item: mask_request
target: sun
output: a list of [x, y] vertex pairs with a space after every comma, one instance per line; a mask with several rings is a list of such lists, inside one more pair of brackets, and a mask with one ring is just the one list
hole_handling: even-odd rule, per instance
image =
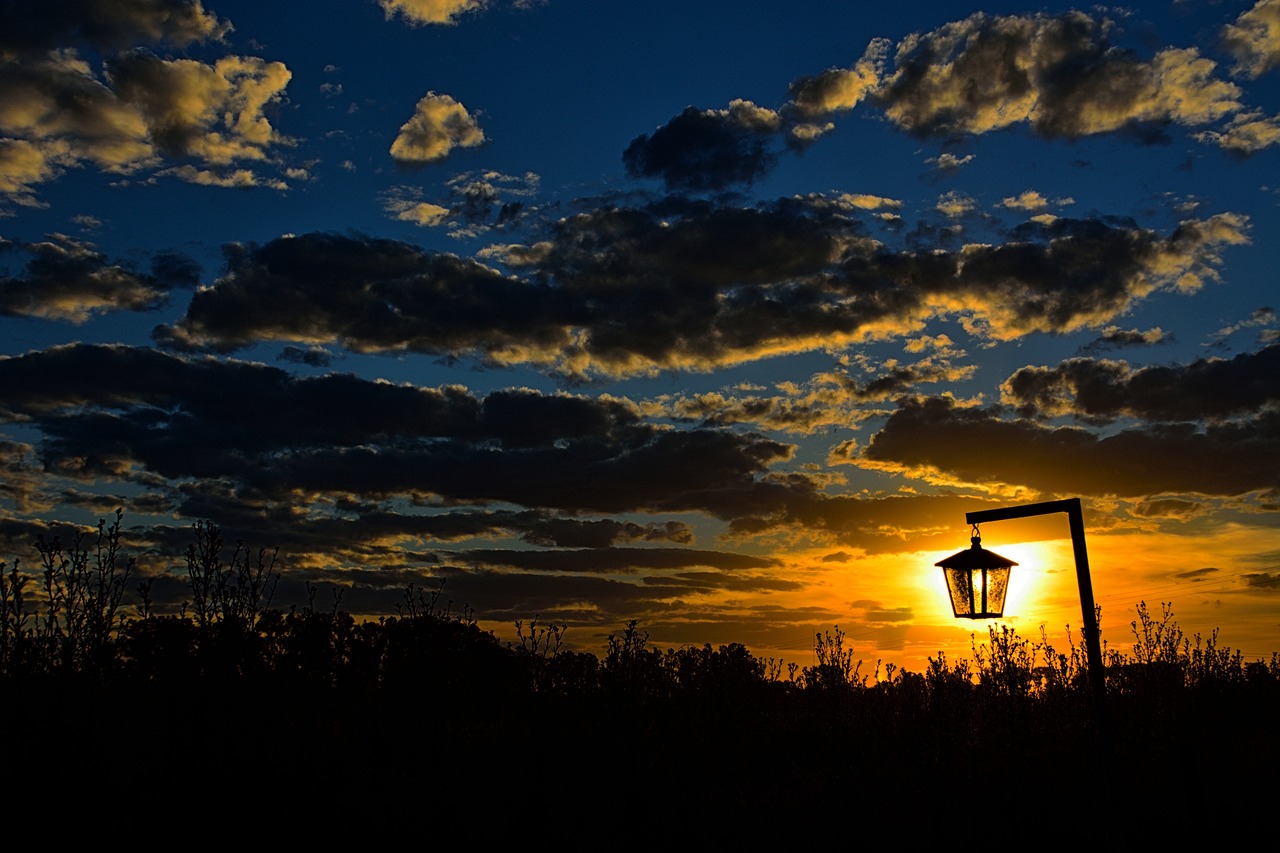
[[1001, 544], [998, 549], [999, 554], [1018, 563], [1011, 570], [1004, 612], [1006, 618], [1035, 625], [1056, 620], [1064, 613], [1064, 607], [1074, 603], [1078, 613], [1078, 581], [1074, 566], [1074, 558], [1070, 541], [1033, 541], [1016, 543]]

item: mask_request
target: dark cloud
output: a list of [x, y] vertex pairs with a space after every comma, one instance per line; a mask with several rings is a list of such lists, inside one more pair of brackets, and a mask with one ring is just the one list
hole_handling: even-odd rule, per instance
[[[269, 366], [209, 359], [189, 360], [149, 350], [115, 346], [72, 345], [0, 360], [0, 382], [5, 388], [4, 417], [38, 426], [46, 435], [39, 451], [46, 467], [69, 477], [204, 478], [229, 483], [228, 497], [289, 507], [316, 498], [350, 495], [375, 500], [399, 496], [432, 496], [447, 503], [503, 501], [528, 507], [580, 512], [702, 512], [726, 518], [782, 502], [805, 483], [774, 484], [766, 475], [771, 465], [789, 458], [792, 447], [759, 437], [698, 430], [677, 432], [644, 425], [632, 407], [620, 401], [514, 389], [477, 397], [456, 386], [433, 389], [374, 382], [340, 374], [300, 379]], [[678, 526], [665, 535], [685, 536]], [[642, 537], [659, 535], [645, 527]]]
[[[0, 132], [13, 137], [47, 162], [62, 167], [87, 159], [104, 168], [122, 171], [137, 167], [152, 156], [145, 125], [127, 105], [92, 73], [86, 64], [64, 55], [52, 55], [19, 62], [0, 62]], [[27, 180], [26, 176], [16, 171], [14, 179]]]
[[1186, 571], [1173, 573], [1173, 577], [1181, 579], [1200, 580], [1213, 575], [1221, 573], [1221, 569], [1214, 567], [1203, 567]]
[[[1167, 518], [1184, 519], [1196, 516], [1207, 508], [1205, 503], [1171, 498], [1146, 500], [1138, 503], [1131, 510], [1133, 515], [1143, 518]], [[1215, 570], [1198, 570], [1202, 571], [1217, 571]], [[1184, 577], [1190, 573], [1183, 573]]]
[[479, 263], [449, 255], [430, 253], [412, 245], [391, 240], [321, 234], [277, 239], [263, 246], [228, 246], [228, 272], [214, 287], [195, 294], [181, 323], [156, 330], [159, 341], [174, 347], [204, 346], [228, 352], [266, 338], [312, 343], [337, 342], [354, 351], [411, 350], [448, 354], [493, 354], [530, 347], [558, 349], [568, 344], [557, 296], [547, 289], [515, 280]]
[[584, 572], [604, 574], [652, 569], [677, 569], [691, 567], [706, 567], [724, 570], [764, 569], [779, 566], [779, 561], [773, 558], [710, 550], [653, 548], [617, 548], [551, 551], [472, 549], [450, 555], [457, 561], [466, 563], [473, 562], [486, 566], [533, 571]]
[[870, 608], [862, 617], [868, 621], [875, 623], [909, 623], [914, 621], [915, 615], [909, 606], [889, 609], [881, 608]]
[[886, 402], [923, 384], [961, 380], [972, 373], [972, 368], [954, 368], [946, 359], [931, 358], [910, 364], [896, 362], [879, 368], [866, 368], [873, 378], [860, 380], [845, 372], [818, 373], [803, 385], [786, 383], [785, 392], [774, 395], [712, 392], [661, 397], [646, 406], [646, 410], [679, 420], [700, 422], [704, 426], [727, 426], [737, 424], [750, 424], [757, 428], [807, 434], [826, 428], [852, 426], [879, 411], [864, 404]]
[[1143, 497], [1172, 493], [1232, 496], [1273, 488], [1280, 477], [1280, 411], [1266, 411], [1242, 422], [1200, 427], [1190, 424], [1160, 424], [1131, 428], [1101, 436], [1077, 427], [1053, 427], [1026, 420], [1007, 421], [999, 408], [961, 407], [949, 398], [905, 400], [868, 444], [858, 462], [889, 471], [936, 470], [938, 478], [967, 483], [1021, 485], [1050, 494]]
[[451, 237], [472, 237], [494, 230], [510, 230], [516, 228], [527, 215], [535, 214], [537, 208], [529, 209], [525, 200], [537, 195], [540, 183], [540, 177], [532, 172], [519, 176], [507, 175], [493, 171], [460, 173], [447, 181], [448, 197], [437, 202], [424, 200], [425, 194], [420, 187], [404, 185], [394, 187], [383, 194], [383, 208], [393, 218], [422, 226], [447, 228]]
[[1075, 358], [1051, 368], [1028, 366], [1016, 371], [1002, 386], [1003, 399], [1025, 417], [1053, 417], [1066, 414], [1107, 421], [1126, 416], [1153, 421], [1188, 421], [1215, 420], [1250, 415], [1280, 405], [1280, 345], [1271, 345], [1257, 352], [1241, 354], [1229, 359], [1205, 358], [1185, 365], [1132, 367], [1127, 362]]
[[669, 541], [687, 545], [693, 541], [693, 533], [689, 525], [682, 522], [651, 523], [642, 525], [632, 522], [621, 522], [609, 519], [591, 520], [560, 518], [550, 518], [539, 521], [523, 534], [522, 539], [538, 545], [574, 548], [607, 548], [624, 542], [647, 541]]
[[763, 177], [776, 165], [777, 155], [771, 147], [780, 125], [777, 115], [745, 102], [737, 102], [727, 110], [700, 110], [691, 106], [649, 135], [637, 136], [623, 152], [623, 162], [629, 175], [636, 178], [661, 177], [667, 189], [695, 191], [721, 190], [734, 185], [749, 185]]
[[278, 359], [283, 361], [315, 367], [327, 367], [331, 365], [334, 359], [333, 355], [321, 347], [314, 347], [304, 348], [293, 346], [285, 346], [280, 352]]
[[789, 458], [790, 447], [755, 437], [702, 431], [672, 432], [637, 433], [632, 439], [594, 437], [565, 444], [500, 451], [474, 443], [442, 442], [421, 445], [300, 451], [252, 467], [241, 465], [241, 477], [250, 491], [285, 501], [291, 492], [299, 494], [349, 493], [381, 498], [404, 494], [435, 496], [450, 502], [500, 502], [572, 512], [700, 512], [725, 519], [764, 507], [775, 508], [803, 487], [802, 482], [774, 483], [764, 476], [769, 465]]
[[25, 573], [34, 567], [34, 556], [26, 556], [33, 551], [32, 545], [40, 534], [47, 534], [47, 526], [43, 522], [26, 519], [0, 517], [0, 543], [4, 556], [0, 558], [6, 565], [6, 570], [12, 570], [16, 564], [19, 571]]
[[[148, 42], [184, 45], [194, 41], [219, 40], [230, 27], [205, 13], [199, 4], [174, 0], [73, 0], [40, 5], [4, 3], [0, 11], [0, 41], [0, 136], [0, 191], [19, 204], [32, 205], [35, 185], [61, 176], [66, 170], [90, 164], [118, 176], [146, 169], [202, 185], [287, 187], [282, 180], [261, 177], [240, 162], [269, 160], [275, 147], [291, 142], [273, 128], [264, 111], [280, 101], [292, 73], [281, 63], [250, 56], [225, 55], [209, 64], [185, 58], [162, 58], [149, 51]], [[77, 54], [81, 39], [103, 50], [130, 48], [105, 56], [100, 71]], [[161, 154], [181, 160], [166, 166]]]
[[[293, 512], [283, 506], [250, 503], [219, 485], [203, 482], [185, 486], [182, 503], [169, 508], [188, 518], [217, 518], [226, 538], [252, 541], [266, 539], [286, 553], [295, 567], [325, 567], [337, 561], [379, 570], [399, 565], [436, 566], [443, 562], [464, 560], [470, 564], [526, 565], [500, 555], [524, 553], [513, 550], [498, 550], [491, 559], [484, 550], [434, 551], [411, 551], [424, 543], [433, 546], [516, 537], [540, 548], [577, 549], [553, 553], [565, 554], [562, 571], [579, 571], [588, 559], [581, 550], [608, 551], [619, 545], [638, 542], [689, 545], [693, 539], [691, 529], [683, 522], [653, 522], [642, 524], [605, 519], [562, 518], [540, 510], [504, 510], [420, 508], [418, 512], [399, 512], [368, 505], [327, 516], [317, 512]], [[705, 565], [710, 552], [691, 551], [686, 564], [673, 555], [679, 548], [659, 548], [668, 554], [661, 559], [638, 556], [630, 561], [631, 566]], [[185, 531], [169, 530], [161, 544], [180, 554]], [[621, 557], [601, 557], [602, 564], [621, 564]]]
[[1134, 347], [1145, 347], [1174, 342], [1174, 337], [1157, 328], [1145, 330], [1130, 329], [1126, 330], [1115, 327], [1108, 327], [1101, 336], [1081, 347], [1078, 352], [1082, 355], [1091, 355], [1101, 352]]
[[1238, 86], [1215, 76], [1215, 64], [1192, 49], [1165, 49], [1147, 59], [1111, 43], [1114, 22], [1076, 11], [1055, 15], [993, 16], [982, 13], [903, 39], [897, 46], [893, 69], [868, 96], [898, 126], [922, 137], [983, 133], [1025, 123], [1041, 136], [1073, 138], [1105, 132], [1126, 132], [1143, 142], [1165, 141], [1169, 125], [1201, 126], [1227, 118], [1241, 109]]
[[28, 512], [37, 508], [44, 487], [42, 472], [35, 460], [33, 448], [27, 444], [0, 438], [0, 496], [9, 501], [21, 512]]
[[1280, 591], [1280, 572], [1250, 572], [1242, 575], [1242, 578], [1249, 589], [1269, 592], [1274, 591]]
[[1020, 228], [1012, 242], [938, 253], [936, 246], [896, 252], [865, 236], [858, 207], [815, 196], [749, 208], [728, 208], [671, 199], [647, 208], [605, 208], [562, 219], [536, 244], [495, 247], [488, 255], [520, 273], [519, 278], [478, 263], [391, 240], [320, 233], [284, 238], [260, 246], [229, 246], [228, 274], [194, 296], [184, 319], [156, 330], [156, 340], [169, 347], [230, 351], [265, 340], [341, 345], [361, 352], [418, 352], [540, 367], [568, 376], [650, 374], [665, 369], [704, 370], [772, 355], [837, 346], [866, 334], [905, 334], [939, 313], [961, 312], [975, 333], [1006, 340], [1037, 331], [1066, 332], [1108, 322], [1156, 289], [1176, 287], [1187, 293], [1215, 275], [1221, 246], [1245, 242], [1246, 221], [1229, 213], [1183, 224], [1167, 238], [1123, 221], [1061, 219]]
[[56, 233], [42, 243], [17, 243], [0, 240], [0, 260], [11, 254], [25, 255], [23, 274], [16, 276], [0, 272], [0, 315], [38, 317], [82, 323], [94, 315], [119, 310], [146, 311], [166, 305], [174, 288], [190, 287], [198, 281], [199, 268], [191, 259], [172, 253], [161, 253], [154, 257], [151, 273], [138, 272], [120, 264], [112, 263], [91, 244]]
[[[777, 567], [776, 559], [695, 548], [691, 524], [661, 515], [691, 513], [714, 517], [775, 516], [793, 499], [817, 494], [807, 477], [772, 475], [771, 466], [789, 459], [792, 447], [755, 436], [699, 430], [677, 431], [645, 424], [625, 401], [511, 389], [478, 397], [459, 387], [417, 388], [335, 374], [304, 379], [263, 364], [186, 357], [124, 346], [70, 345], [0, 360], [0, 387], [6, 388], [0, 419], [42, 433], [38, 446], [2, 443], [6, 499], [26, 508], [51, 501], [100, 513], [118, 505], [162, 516], [217, 519], [225, 542], [270, 546], [287, 555], [289, 582], [320, 581], [335, 567], [361, 567], [347, 604], [389, 613], [405, 584], [448, 575], [450, 563], [536, 572], [632, 572], [643, 583], [646, 573], [705, 567], [720, 572]], [[129, 534], [150, 573], [167, 571], [192, 539], [190, 527], [139, 527]], [[505, 540], [526, 542], [525, 548], [467, 548], [467, 544]], [[70, 480], [93, 484], [93, 491], [49, 491]], [[652, 588], [643, 595], [619, 589], [635, 601], [656, 602], [662, 594]], [[131, 497], [108, 494], [114, 482]], [[696, 586], [714, 588], [710, 576]]]
[[179, 46], [200, 42], [221, 40], [231, 29], [230, 24], [204, 9], [200, 0], [59, 0], [35, 3], [24, 0], [3, 0], [0, 4], [0, 50], [23, 53], [38, 53], [60, 45], [83, 43], [109, 49], [122, 49], [139, 43], [164, 42]]
[[975, 296], [1001, 295], [1003, 308], [994, 309], [999, 324], [1009, 332], [1068, 331], [1105, 322], [1127, 311], [1151, 287], [1163, 280], [1166, 287], [1197, 288], [1202, 279], [1213, 277], [1214, 254], [1209, 246], [1246, 242], [1247, 221], [1228, 214], [1201, 221], [1185, 221], [1167, 238], [1123, 220], [1057, 218], [1050, 223], [1028, 222], [1016, 229], [1012, 243], [979, 247], [965, 253], [961, 279], [984, 287]]
[[256, 57], [225, 56], [212, 65], [181, 59], [165, 59], [141, 48], [113, 57], [107, 64], [107, 77], [124, 106], [137, 111], [146, 122], [148, 142], [165, 155], [195, 157], [210, 165], [224, 166], [240, 159], [261, 159], [272, 144], [286, 141], [272, 129], [262, 111], [268, 103], [279, 100], [292, 75], [282, 63], [265, 61]]

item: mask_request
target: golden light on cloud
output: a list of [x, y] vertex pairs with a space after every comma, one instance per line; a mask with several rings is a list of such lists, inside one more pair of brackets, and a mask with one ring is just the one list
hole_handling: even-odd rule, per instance
[[1234, 24], [1226, 26], [1223, 31], [1223, 40], [1227, 47], [1237, 58], [1236, 72], [1249, 77], [1257, 77], [1280, 64], [1280, 3], [1275, 0], [1259, 0], [1256, 5], [1239, 16]]
[[453, 24], [460, 15], [482, 9], [487, 5], [486, 0], [379, 0], [379, 4], [383, 9], [388, 20], [398, 15], [411, 25], [419, 26], [429, 24]]
[[430, 92], [417, 103], [414, 115], [402, 126], [390, 149], [391, 156], [399, 163], [417, 165], [445, 158], [455, 147], [475, 147], [486, 141], [485, 135], [474, 118], [464, 106], [448, 95]]

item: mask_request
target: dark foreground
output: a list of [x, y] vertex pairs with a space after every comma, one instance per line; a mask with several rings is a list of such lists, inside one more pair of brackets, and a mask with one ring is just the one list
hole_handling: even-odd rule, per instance
[[1087, 845], [1120, 850], [1168, 842], [1245, 840], [1276, 826], [1280, 669], [1188, 641], [1108, 657], [1107, 717], [1101, 721], [1078, 652], [1054, 653], [1009, 631], [993, 632], [971, 661], [933, 661], [927, 673], [897, 672], [884, 683], [863, 679], [841, 637], [827, 637], [816, 666], [780, 674], [738, 645], [660, 651], [633, 624], [614, 638], [604, 659], [533, 642], [505, 646], [465, 621], [423, 612], [361, 628], [340, 614], [264, 614], [253, 624], [136, 620], [91, 662], [22, 670], [12, 659], [0, 685], [7, 814], [60, 838], [105, 834], [214, 843], [343, 842], [363, 847], [515, 844], [554, 849], [648, 849], [659, 845], [913, 847], [918, 843]]

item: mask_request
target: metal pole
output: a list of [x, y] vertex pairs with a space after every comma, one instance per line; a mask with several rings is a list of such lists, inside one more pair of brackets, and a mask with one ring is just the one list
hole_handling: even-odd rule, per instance
[[1023, 518], [1060, 512], [1067, 513], [1073, 548], [1083, 620], [1082, 631], [1084, 638], [1092, 693], [1094, 700], [1100, 739], [1105, 755], [1110, 756], [1110, 729], [1100, 639], [1100, 631], [1093, 595], [1085, 540], [1081, 501], [1076, 498], [970, 512], [966, 514], [966, 522], [973, 526], [984, 522]]

